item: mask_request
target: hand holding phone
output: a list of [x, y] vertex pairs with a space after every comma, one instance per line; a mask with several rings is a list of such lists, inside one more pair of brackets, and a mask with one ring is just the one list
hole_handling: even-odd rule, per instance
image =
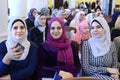
[[15, 47], [15, 48], [19, 46], [21, 47], [15, 52], [17, 52], [24, 51], [25, 47], [24, 49], [24, 45], [23, 47], [19, 42]]

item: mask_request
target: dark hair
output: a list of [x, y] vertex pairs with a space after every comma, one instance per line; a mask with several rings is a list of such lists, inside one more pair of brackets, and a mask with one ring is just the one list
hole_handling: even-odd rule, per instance
[[20, 19], [15, 19], [17, 20], [13, 21], [12, 25], [13, 27], [13, 24], [19, 21], [23, 23], [24, 27], [25, 25], [25, 23]]
[[46, 16], [43, 12], [39, 12], [38, 15], [40, 15], [40, 17], [44, 15]]
[[98, 6], [94, 9], [96, 13], [97, 9], [100, 9], [98, 10], [102, 11], [100, 7], [101, 6]]
[[96, 3], [97, 4], [101, 1], [99, 0], [97, 0]]
[[103, 28], [103, 27], [99, 21], [95, 19], [90, 23], [93, 24], [91, 23], [96, 22]]

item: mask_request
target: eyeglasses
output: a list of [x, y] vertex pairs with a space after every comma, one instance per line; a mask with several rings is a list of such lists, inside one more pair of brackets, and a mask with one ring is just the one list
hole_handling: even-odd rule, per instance
[[63, 28], [60, 26], [56, 26], [58, 27], [51, 26], [51, 28], [49, 29], [53, 30], [58, 29], [56, 30], [61, 30]]

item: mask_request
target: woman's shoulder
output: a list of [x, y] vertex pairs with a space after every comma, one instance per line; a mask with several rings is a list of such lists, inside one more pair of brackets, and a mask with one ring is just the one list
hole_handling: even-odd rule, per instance
[[31, 32], [28, 34], [33, 35], [40, 33], [39, 29], [37, 27], [33, 27], [30, 31]]
[[39, 28], [35, 27], [30, 30], [32, 31], [38, 31], [38, 29]]
[[34, 48], [38, 48], [38, 47], [35, 43], [30, 41], [30, 47]]
[[120, 43], [120, 36], [116, 37], [115, 37], [113, 41], [115, 43]]
[[38, 48], [34, 43], [30, 43], [29, 53], [32, 55], [35, 55], [36, 54], [37, 56]]
[[5, 44], [6, 40], [5, 40], [1, 42], [0, 43], [0, 47], [5, 47], [6, 45]]
[[7, 48], [5, 43], [6, 41], [7, 40], [3, 41], [0, 43], [0, 51], [3, 52], [1, 51], [6, 52], [7, 50]]
[[30, 19], [29, 18], [25, 18], [25, 22], [30, 21]]
[[52, 47], [44, 42], [43, 43], [42, 42], [38, 48], [40, 49], [38, 50], [42, 50], [49, 51], [50, 48], [50, 50], [53, 49]]

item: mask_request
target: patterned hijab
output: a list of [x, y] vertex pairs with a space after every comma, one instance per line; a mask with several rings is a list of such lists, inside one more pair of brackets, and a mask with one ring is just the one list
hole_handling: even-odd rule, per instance
[[31, 21], [34, 23], [35, 17], [33, 15], [34, 10], [36, 10], [36, 8], [32, 8], [32, 10], [31, 8], [28, 14], [28, 17], [30, 20]]
[[92, 36], [88, 41], [91, 47], [92, 51], [92, 52], [95, 57], [102, 56], [108, 53], [110, 49], [111, 43], [110, 30], [108, 25], [106, 21], [103, 17], [97, 17], [93, 19], [91, 23], [91, 26], [93, 22], [96, 22], [102, 26], [104, 30], [104, 35], [103, 33], [102, 37], [98, 38], [94, 37], [94, 34], [93, 36], [91, 32], [91, 35]]
[[[30, 42], [27, 40], [28, 30], [27, 32], [27, 27], [24, 21], [25, 20], [23, 20], [20, 18], [14, 18], [13, 20], [12, 18], [8, 24], [8, 35], [6, 43], [7, 50], [8, 52], [11, 48], [16, 46], [17, 44], [18, 43], [19, 43], [23, 46], [25, 47], [24, 52], [20, 58], [15, 60], [19, 60], [17, 61], [26, 59], [27, 56], [29, 51], [30, 46]], [[13, 36], [12, 32], [12, 28], [14, 24], [15, 23], [19, 21], [23, 23], [26, 30], [25, 35], [24, 33], [24, 38], [20, 40], [18, 40]]]
[[78, 33], [75, 33], [71, 39], [72, 40], [78, 42], [80, 45], [81, 43], [81, 41], [85, 40], [90, 38], [90, 33], [88, 32], [89, 33], [84, 33], [83, 30], [86, 26], [89, 27], [88, 23], [86, 21], [82, 21], [79, 25], [77, 32]]
[[[65, 28], [64, 23], [62, 19], [56, 17], [56, 18], [51, 19], [49, 23], [48, 32], [47, 39], [45, 43], [49, 45], [50, 47], [58, 50], [58, 55], [57, 60], [60, 62], [64, 62], [70, 64], [74, 64], [74, 63], [73, 59], [74, 61], [73, 56], [72, 49], [70, 45], [71, 43], [70, 39], [67, 38], [65, 32]], [[50, 28], [51, 26], [54, 21], [57, 21], [61, 24], [63, 31], [62, 35], [57, 39], [55, 39], [51, 36], [50, 32]]]

